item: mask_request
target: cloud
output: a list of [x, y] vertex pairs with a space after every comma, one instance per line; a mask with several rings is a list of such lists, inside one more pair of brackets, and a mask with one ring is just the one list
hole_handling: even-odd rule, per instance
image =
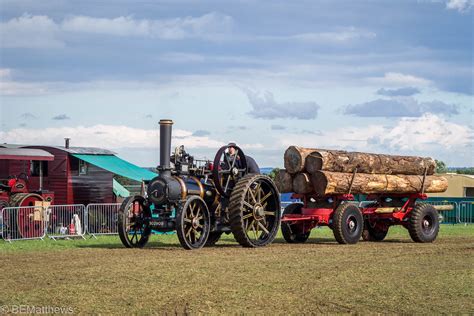
[[62, 114], [52, 117], [52, 120], [68, 120], [71, 118], [65, 114]]
[[354, 150], [372, 152], [376, 151], [385, 152], [392, 152], [400, 154], [412, 152], [415, 153], [428, 152], [444, 152], [448, 149], [456, 149], [456, 151], [462, 151], [471, 144], [474, 137], [474, 131], [471, 127], [447, 121], [445, 118], [432, 114], [428, 113], [416, 118], [402, 118], [395, 122], [395, 126], [371, 125], [360, 127], [345, 127], [333, 130], [327, 131], [322, 136], [316, 135], [307, 135], [297, 134], [285, 135], [281, 140], [282, 146], [286, 146], [297, 145], [301, 146], [337, 149], [344, 149], [352, 146]]
[[472, 0], [448, 0], [446, 3], [446, 9], [452, 10], [456, 10], [461, 13], [465, 13], [471, 10], [471, 9], [474, 5], [474, 1]]
[[[27, 144], [36, 145], [59, 145], [63, 143], [65, 137], [73, 135], [71, 141], [74, 146], [94, 147], [115, 149], [122, 148], [155, 148], [159, 147], [159, 129], [145, 129], [135, 128], [119, 125], [95, 125], [93, 126], [84, 126], [35, 129], [18, 128], [7, 131], [0, 131], [0, 138], [2, 142]], [[225, 142], [205, 136], [198, 136], [189, 131], [178, 129], [173, 129], [173, 146], [183, 145], [188, 148], [219, 148], [225, 144]], [[263, 148], [262, 144], [245, 144], [246, 148]]]
[[60, 31], [60, 27], [51, 19], [47, 16], [33, 16], [25, 13], [22, 16], [0, 23], [0, 43], [3, 48], [60, 48], [64, 46], [63, 41], [58, 38]]
[[383, 88], [378, 90], [377, 93], [379, 95], [394, 97], [395, 96], [411, 96], [417, 94], [421, 92], [418, 88], [410, 87], [403, 87], [405, 88], [393, 89], [385, 89]]
[[6, 68], [0, 68], [0, 95], [8, 96], [21, 95], [26, 94], [33, 95], [42, 94], [46, 92], [47, 90], [46, 86], [42, 84], [32, 83], [27, 83], [14, 81], [12, 78], [13, 70]]
[[201, 16], [195, 17], [188, 16], [169, 19], [135, 19], [130, 16], [122, 16], [111, 18], [99, 18], [81, 15], [68, 17], [57, 23], [46, 15], [31, 15], [26, 13], [21, 16], [0, 23], [0, 42], [2, 47], [7, 48], [63, 48], [72, 33], [80, 33], [95, 34], [124, 37], [132, 37], [155, 38], [165, 40], [180, 40], [192, 38], [198, 38], [212, 40], [225, 39], [231, 31], [233, 26], [233, 17], [216, 12], [210, 12]]
[[276, 102], [272, 93], [267, 91], [262, 97], [257, 93], [249, 90], [245, 91], [253, 110], [247, 113], [252, 117], [260, 119], [275, 119], [280, 118], [291, 119], [310, 120], [316, 118], [319, 110], [320, 106], [314, 102], [292, 102], [278, 103]]
[[274, 124], [275, 125], [271, 125], [271, 130], [285, 130], [286, 128], [286, 127], [282, 125]]
[[211, 12], [198, 17], [191, 17], [191, 16], [168, 19], [156, 19], [152, 20], [146, 19], [135, 19], [131, 16], [122, 16], [114, 18], [98, 18], [87, 16], [73, 16], [62, 21], [61, 26], [62, 30], [69, 32], [91, 33], [115, 36], [132, 37], [141, 37], [156, 38], [170, 40], [177, 40], [189, 38], [204, 38], [208, 39], [220, 37], [225, 34], [231, 31], [233, 24], [233, 20], [231, 16], [225, 15], [218, 12]]
[[342, 43], [365, 39], [373, 39], [377, 37], [375, 32], [359, 29], [352, 26], [350, 27], [340, 28], [334, 31], [313, 33], [304, 33], [293, 35], [286, 38], [288, 39], [292, 39], [305, 42], [316, 43]]
[[26, 112], [20, 115], [21, 120], [22, 119], [26, 120], [37, 119], [37, 116], [29, 112]]
[[424, 78], [418, 77], [413, 75], [394, 72], [386, 72], [383, 77], [372, 77], [367, 80], [370, 82], [376, 84], [395, 86], [427, 86], [431, 84], [431, 81]]
[[441, 101], [422, 102], [420, 103], [412, 98], [394, 98], [392, 99], [379, 99], [359, 104], [346, 106], [343, 110], [344, 114], [352, 115], [362, 117], [419, 117], [426, 113], [435, 113], [448, 115], [454, 115], [459, 114], [459, 106], [452, 104], [448, 104]]
[[201, 137], [205, 136], [209, 136], [211, 133], [209, 131], [205, 130], [199, 130], [195, 131], [192, 135], [193, 136]]

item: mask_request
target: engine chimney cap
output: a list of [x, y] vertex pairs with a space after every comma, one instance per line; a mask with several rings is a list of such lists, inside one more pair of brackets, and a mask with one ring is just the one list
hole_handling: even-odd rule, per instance
[[172, 125], [175, 123], [170, 119], [163, 119], [161, 120], [160, 120], [159, 124], [162, 125]]

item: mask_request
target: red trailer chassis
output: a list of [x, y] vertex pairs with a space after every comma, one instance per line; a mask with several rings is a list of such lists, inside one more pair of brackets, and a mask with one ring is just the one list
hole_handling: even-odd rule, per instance
[[293, 194], [292, 199], [300, 199], [303, 203], [294, 203], [286, 206], [282, 219], [282, 232], [286, 241], [292, 243], [304, 242], [308, 239], [312, 229], [319, 226], [328, 226], [333, 230], [336, 240], [342, 244], [355, 244], [362, 238], [368, 241], [382, 241], [386, 236], [390, 226], [399, 225], [407, 228], [413, 240], [417, 242], [431, 242], [436, 239], [439, 229], [439, 216], [437, 211], [432, 205], [416, 202], [420, 200], [427, 200], [427, 195], [420, 193], [415, 194], [373, 194], [367, 196], [368, 202], [357, 204], [352, 194], [345, 194], [320, 197], [308, 195]]

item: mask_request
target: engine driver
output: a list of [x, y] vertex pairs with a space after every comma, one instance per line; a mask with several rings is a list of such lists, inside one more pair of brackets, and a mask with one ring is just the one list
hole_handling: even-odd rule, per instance
[[[253, 174], [261, 174], [261, 172], [259, 167], [255, 160], [251, 157], [247, 155], [245, 155], [246, 159], [248, 173]], [[236, 143], [232, 142], [228, 144], [229, 148], [229, 152], [228, 153], [229, 157], [229, 161], [233, 162], [232, 161], [236, 158]], [[237, 156], [237, 166], [240, 167], [240, 163], [239, 161], [240, 157]]]

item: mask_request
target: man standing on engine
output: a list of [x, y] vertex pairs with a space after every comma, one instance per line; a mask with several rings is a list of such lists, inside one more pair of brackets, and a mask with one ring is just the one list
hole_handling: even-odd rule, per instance
[[[260, 169], [258, 165], [254, 159], [252, 157], [245, 155], [246, 159], [248, 173], [253, 174], [261, 174]], [[228, 144], [229, 148], [228, 154], [229, 160], [230, 161], [232, 162], [236, 157], [236, 148], [234, 147], [237, 147], [236, 143], [232, 142]], [[237, 164], [239, 167], [239, 161], [240, 157], [237, 156]]]

